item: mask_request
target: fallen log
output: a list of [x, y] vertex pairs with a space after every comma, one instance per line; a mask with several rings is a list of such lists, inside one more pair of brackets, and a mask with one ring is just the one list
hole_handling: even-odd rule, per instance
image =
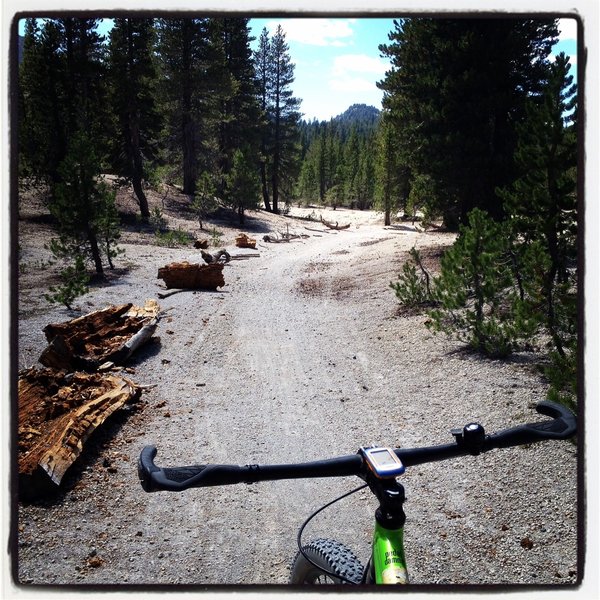
[[262, 240], [268, 243], [279, 243], [288, 242], [291, 240], [288, 238], [280, 238], [275, 235], [265, 235]]
[[231, 255], [224, 249], [220, 249], [222, 250], [217, 251], [214, 255], [207, 252], [201, 250], [201, 255], [204, 260], [208, 264], [219, 261], [227, 263], [231, 260]]
[[256, 240], [250, 237], [243, 233], [241, 233], [235, 238], [236, 246], [242, 248], [250, 248], [254, 249], [256, 246]]
[[159, 320], [160, 307], [155, 300], [147, 300], [143, 308], [130, 303], [106, 308], [63, 323], [46, 325], [44, 333], [49, 343], [40, 356], [39, 361], [44, 366], [58, 369], [94, 371], [102, 364], [108, 361], [121, 365], [140, 347], [149, 340], [155, 331]]
[[327, 221], [321, 217], [321, 222], [327, 227], [331, 229], [338, 230], [344, 230], [349, 228], [351, 224], [349, 223], [344, 225], [340, 225], [336, 222], [335, 224], [332, 223]]
[[47, 368], [40, 369], [30, 368], [19, 373], [18, 390], [18, 456], [19, 496], [23, 499], [32, 499], [57, 489], [67, 471], [80, 455], [91, 434], [112, 415], [126, 404], [138, 400], [141, 389], [128, 379], [108, 373], [90, 373], [58, 371]]
[[184, 261], [179, 263], [172, 263], [159, 269], [157, 277], [164, 280], [167, 289], [175, 288], [184, 289], [199, 289], [214, 290], [225, 285], [223, 273], [224, 263], [220, 261], [202, 265]]

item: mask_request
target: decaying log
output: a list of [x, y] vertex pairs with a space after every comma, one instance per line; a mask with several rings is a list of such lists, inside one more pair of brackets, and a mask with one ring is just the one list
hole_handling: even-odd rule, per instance
[[310, 237], [309, 235], [305, 234], [295, 234], [287, 232], [282, 232], [280, 233], [270, 234], [263, 236], [263, 241], [271, 243], [276, 243], [289, 242], [292, 240], [302, 239], [306, 239]]
[[277, 243], [288, 242], [291, 240], [288, 238], [280, 238], [275, 235], [277, 234], [273, 235], [267, 235], [263, 236], [263, 241], [270, 243]]
[[215, 290], [225, 284], [223, 273], [224, 264], [220, 261], [202, 265], [184, 261], [179, 263], [172, 263], [159, 269], [158, 274], [158, 278], [163, 279], [167, 288]]
[[80, 455], [91, 434], [113, 414], [127, 403], [137, 400], [141, 390], [128, 379], [108, 373], [90, 373], [58, 371], [48, 368], [42, 369], [30, 368], [19, 373], [18, 392], [18, 455], [19, 495], [24, 499], [30, 499], [53, 490], [59, 486], [66, 471]]
[[321, 222], [327, 227], [331, 229], [340, 230], [344, 230], [349, 228], [350, 227], [350, 223], [344, 225], [340, 225], [336, 222], [335, 224], [332, 223], [327, 221], [321, 217]]
[[235, 239], [237, 247], [244, 248], [250, 248], [254, 249], [256, 246], [256, 240], [250, 237], [243, 233], [240, 233]]
[[209, 245], [209, 241], [206, 239], [197, 239], [194, 243], [194, 248], [199, 249], [208, 249]]
[[59, 369], [76, 369], [94, 371], [102, 364], [108, 361], [121, 365], [141, 346], [151, 338], [158, 324], [160, 308], [156, 300], [147, 300], [143, 308], [130, 303], [111, 307], [90, 313], [67, 322], [47, 325], [43, 330], [49, 343], [40, 356], [39, 360], [42, 365]]

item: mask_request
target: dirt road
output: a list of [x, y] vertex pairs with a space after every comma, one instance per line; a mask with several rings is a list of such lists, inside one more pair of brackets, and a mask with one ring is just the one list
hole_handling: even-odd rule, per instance
[[[337, 232], [295, 220], [292, 228], [311, 237], [280, 244], [259, 243], [259, 257], [231, 261], [225, 269], [226, 286], [218, 292], [181, 292], [159, 301], [165, 314], [157, 332], [161, 339], [136, 357], [134, 381], [153, 388], [143, 394], [144, 408], [122, 417], [97, 439], [97, 448], [75, 469], [59, 499], [20, 506], [19, 579], [25, 584], [250, 584], [285, 583], [295, 548], [296, 530], [311, 511], [358, 484], [357, 480], [270, 482], [252, 485], [188, 491], [180, 494], [144, 494], [137, 481], [135, 462], [144, 444], [158, 445], [158, 465], [213, 463], [275, 463], [311, 460], [352, 453], [362, 444], [421, 445], [449, 441], [449, 429], [477, 419], [491, 431], [532, 417], [531, 404], [545, 397], [545, 386], [525, 356], [511, 362], [487, 361], [455, 352], [455, 344], [431, 335], [423, 325], [426, 316], [397, 317], [395, 297], [389, 287], [411, 246], [432, 247], [452, 243], [449, 234], [419, 234], [409, 225], [383, 229], [373, 213], [335, 212], [340, 222], [352, 219], [351, 229]], [[555, 443], [415, 469], [406, 474], [408, 524], [406, 542], [412, 576], [415, 583], [570, 583], [576, 577], [576, 449], [569, 443]], [[95, 289], [87, 300], [92, 309], [124, 301], [141, 302], [159, 292], [156, 271], [170, 260], [190, 258], [190, 250], [160, 250], [133, 243], [126, 246], [128, 259], [137, 266], [112, 286]], [[329, 510], [307, 530], [306, 537], [333, 536], [353, 546], [361, 558], [366, 558], [375, 505], [364, 491]], [[43, 346], [40, 331], [49, 318], [61, 320], [55, 312], [28, 315], [20, 333], [22, 366], [33, 361]]]

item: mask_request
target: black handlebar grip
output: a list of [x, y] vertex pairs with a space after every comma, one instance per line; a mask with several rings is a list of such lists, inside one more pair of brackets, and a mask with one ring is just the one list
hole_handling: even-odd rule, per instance
[[157, 453], [157, 448], [154, 446], [147, 446], [143, 448], [138, 461], [138, 474], [142, 488], [147, 492], [157, 491], [152, 480], [152, 474], [160, 469], [154, 465], [154, 458]]
[[138, 475], [143, 489], [147, 492], [153, 492], [161, 490], [180, 491], [190, 486], [192, 482], [199, 480], [201, 475], [207, 466], [192, 466], [172, 468], [160, 468], [154, 464], [154, 459], [157, 453], [156, 446], [147, 446], [143, 448], [138, 461]]
[[577, 425], [575, 416], [565, 407], [549, 401], [541, 401], [535, 406], [538, 413], [552, 417], [552, 420], [530, 423], [497, 432], [488, 436], [486, 444], [490, 449], [515, 446], [550, 439], [561, 440], [570, 438], [576, 433]]

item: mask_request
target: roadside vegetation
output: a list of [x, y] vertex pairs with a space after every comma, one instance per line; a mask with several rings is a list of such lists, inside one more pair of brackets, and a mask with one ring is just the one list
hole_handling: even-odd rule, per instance
[[384, 226], [400, 219], [459, 233], [455, 245], [443, 255], [439, 273], [429, 273], [415, 248], [393, 288], [400, 304], [427, 311], [429, 328], [461, 340], [470, 349], [492, 358], [503, 358], [526, 347], [541, 352], [552, 398], [574, 407], [577, 398], [578, 308], [577, 94], [567, 56], [550, 54], [558, 37], [557, 22], [551, 19], [463, 19], [417, 18], [399, 20], [380, 51], [392, 61], [392, 68], [378, 84], [384, 93], [383, 111], [357, 104], [329, 122], [301, 121], [301, 100], [293, 95], [294, 63], [281, 26], [271, 35], [263, 29], [256, 52], [251, 50], [248, 19], [219, 17], [170, 19], [116, 18], [107, 40], [98, 34], [99, 19], [68, 18], [28, 19], [19, 66], [19, 180], [42, 187], [56, 235], [46, 243], [60, 269], [61, 283], [47, 290], [46, 300], [68, 306], [86, 291], [91, 278], [101, 279], [118, 258], [121, 223], [115, 201], [117, 187], [132, 188], [139, 210], [139, 223], [155, 232], [156, 244], [174, 246], [189, 243], [188, 232], [170, 229], [160, 210], [148, 207], [147, 190], [174, 186], [189, 199], [189, 209], [201, 227], [214, 211], [226, 209], [243, 227], [247, 211], [259, 208], [281, 214], [291, 202], [382, 211]]

